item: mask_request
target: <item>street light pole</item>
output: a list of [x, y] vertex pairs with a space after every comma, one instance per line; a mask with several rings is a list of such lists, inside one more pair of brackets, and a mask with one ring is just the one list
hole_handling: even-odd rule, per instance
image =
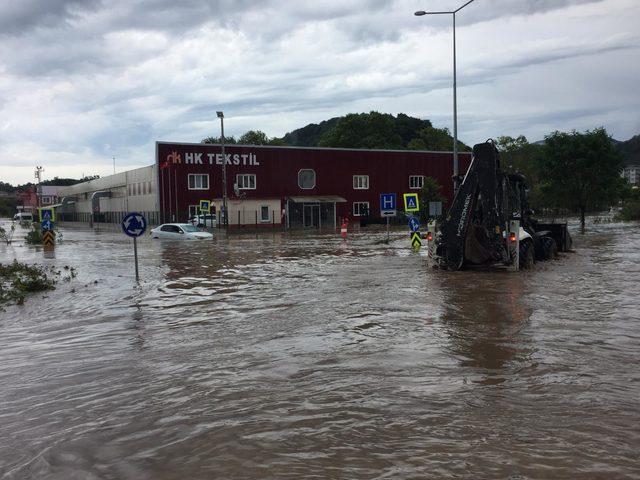
[[454, 180], [454, 195], [457, 194], [459, 187], [459, 166], [458, 151], [457, 128], [457, 83], [456, 50], [456, 14], [454, 10], [453, 16], [453, 109], [454, 113], [453, 118], [454, 142], [453, 146], [454, 158], [453, 170]]
[[221, 122], [221, 138], [220, 136], [221, 143], [222, 163], [222, 176], [223, 196], [222, 215], [222, 219], [223, 225], [226, 229], [228, 226], [227, 201], [227, 190], [226, 167], [225, 145], [224, 128], [224, 113], [221, 111], [217, 111], [217, 115]]
[[458, 179], [459, 175], [458, 145], [457, 132], [457, 70], [456, 47], [456, 13], [474, 1], [475, 0], [469, 0], [460, 7], [452, 11], [439, 11], [433, 12], [421, 11], [417, 11], [413, 14], [416, 16], [433, 15], [452, 15], [453, 23], [453, 132], [454, 136], [453, 147], [453, 152], [454, 156], [453, 163], [453, 173], [454, 193], [457, 193], [459, 187], [459, 183]]

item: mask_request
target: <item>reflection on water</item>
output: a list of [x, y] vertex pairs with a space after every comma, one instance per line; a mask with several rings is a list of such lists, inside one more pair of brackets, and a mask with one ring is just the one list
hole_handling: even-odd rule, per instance
[[526, 275], [514, 275], [509, 272], [484, 272], [474, 271], [460, 275], [443, 273], [438, 277], [439, 285], [445, 293], [444, 312], [441, 318], [451, 341], [451, 352], [460, 358], [461, 365], [475, 367], [487, 370], [500, 369], [514, 362], [522, 362], [529, 353], [531, 348], [526, 340], [518, 335], [527, 325], [533, 309], [525, 303], [525, 290], [530, 277]]
[[134, 283], [132, 243], [119, 232], [67, 227], [53, 258], [43, 258], [42, 251], [24, 246], [0, 246], [2, 262], [15, 258], [78, 267], [78, 277], [49, 293], [32, 297], [22, 306], [9, 306], [0, 316], [0, 478], [120, 479], [229, 478], [631, 478], [640, 476], [636, 458], [640, 442], [638, 398], [640, 393], [637, 283], [640, 279], [640, 234], [636, 225], [600, 225], [577, 239], [578, 252], [524, 273], [432, 271], [422, 255], [410, 252], [405, 232], [399, 232], [389, 246], [379, 242], [387, 233], [352, 234], [345, 243], [336, 235], [282, 234], [218, 236], [211, 242], [162, 242], [144, 238], [139, 243], [141, 283]]

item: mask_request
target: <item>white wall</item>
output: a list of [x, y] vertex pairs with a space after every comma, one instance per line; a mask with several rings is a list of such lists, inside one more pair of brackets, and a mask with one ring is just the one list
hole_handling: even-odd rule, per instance
[[99, 198], [101, 212], [116, 212], [139, 211], [147, 212], [158, 211], [157, 190], [157, 176], [155, 164], [136, 169], [66, 187], [60, 187], [58, 193], [59, 197], [76, 196], [75, 211], [79, 213], [90, 213], [92, 209], [92, 193], [99, 191], [110, 191], [112, 195], [110, 198]]
[[[268, 199], [228, 199], [227, 203], [229, 214], [229, 225], [232, 226], [244, 225], [249, 226], [256, 226], [281, 225], [281, 200], [278, 198], [270, 198]], [[219, 214], [222, 204], [222, 199], [216, 199], [212, 201], [216, 208], [218, 221], [222, 221]], [[263, 206], [268, 207], [268, 220], [263, 221], [261, 215]]]

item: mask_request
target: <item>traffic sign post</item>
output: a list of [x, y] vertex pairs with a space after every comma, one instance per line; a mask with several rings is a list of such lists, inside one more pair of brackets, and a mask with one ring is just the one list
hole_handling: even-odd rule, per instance
[[204, 228], [206, 229], [207, 225], [206, 220], [206, 214], [210, 213], [211, 203], [209, 200], [200, 200], [199, 205], [200, 211], [203, 216]]
[[122, 222], [122, 228], [124, 233], [128, 236], [133, 238], [134, 247], [135, 269], [136, 281], [139, 281], [138, 257], [137, 252], [137, 237], [143, 235], [147, 227], [147, 221], [142, 214], [135, 212], [131, 212], [125, 216]]
[[42, 222], [46, 220], [53, 222], [55, 221], [55, 212], [54, 208], [48, 207], [43, 207], [38, 209], [39, 213], [40, 221]]
[[387, 244], [389, 241], [389, 217], [396, 216], [397, 212], [396, 211], [397, 206], [396, 197], [395, 193], [380, 194], [380, 208], [381, 216], [386, 217], [387, 223]]
[[414, 216], [411, 216], [408, 223], [411, 234], [410, 235], [412, 248], [416, 249], [416, 250], [420, 248], [421, 244], [421, 236], [419, 230], [420, 226], [420, 222], [418, 218]]
[[411, 245], [413, 249], [418, 250], [419, 250], [422, 244], [421, 239], [420, 233], [416, 231], [411, 234]]
[[45, 247], [49, 247], [54, 248], [55, 246], [55, 240], [54, 231], [52, 230], [46, 230], [42, 232], [43, 246]]
[[419, 201], [417, 193], [403, 193], [405, 212], [409, 213], [418, 212], [419, 210]]
[[409, 219], [409, 227], [411, 232], [413, 233], [418, 231], [420, 227], [420, 223], [417, 217], [411, 216]]
[[442, 215], [442, 202], [429, 202], [429, 217], [433, 218], [438, 217]]

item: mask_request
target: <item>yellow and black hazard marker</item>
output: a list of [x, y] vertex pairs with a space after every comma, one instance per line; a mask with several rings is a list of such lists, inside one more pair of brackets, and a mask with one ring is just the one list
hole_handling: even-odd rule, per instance
[[411, 244], [412, 248], [416, 250], [420, 249], [420, 248], [422, 244], [420, 232], [416, 231], [411, 233]]
[[53, 231], [51, 230], [46, 230], [42, 232], [43, 245], [46, 246], [53, 246], [55, 243], [55, 236]]

